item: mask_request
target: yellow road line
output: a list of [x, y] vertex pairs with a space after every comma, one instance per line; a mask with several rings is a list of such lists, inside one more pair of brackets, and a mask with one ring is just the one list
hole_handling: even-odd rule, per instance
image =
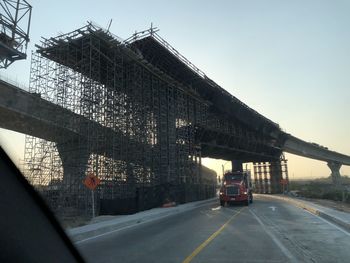
[[227, 222], [223, 225], [206, 240], [193, 251], [183, 262], [184, 263], [188, 263], [206, 247], [214, 238], [218, 236], [231, 221], [245, 208], [241, 208], [239, 211], [229, 218]]

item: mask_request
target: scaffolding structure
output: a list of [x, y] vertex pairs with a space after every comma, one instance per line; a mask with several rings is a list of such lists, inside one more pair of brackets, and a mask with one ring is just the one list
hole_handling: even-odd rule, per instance
[[[210, 79], [159, 36], [154, 28], [137, 33], [125, 41], [90, 22], [88, 25], [67, 34], [42, 40], [36, 52], [32, 54], [30, 92], [41, 99], [42, 106], [52, 102], [49, 118], [44, 111], [35, 115], [43, 114], [42, 119], [50, 122], [50, 131], [44, 132], [51, 141], [27, 136], [25, 146], [26, 175], [29, 181], [40, 190], [54, 211], [65, 214], [69, 213], [90, 214], [93, 204], [97, 204], [96, 211], [103, 214], [129, 213], [158, 206], [168, 199], [182, 203], [215, 196], [216, 177], [203, 174], [201, 158], [207, 157], [246, 162], [280, 162], [282, 139], [279, 126], [242, 103]], [[101, 182], [97, 189], [92, 203], [90, 191], [82, 183], [85, 177], [90, 174], [97, 176]], [[259, 179], [262, 192], [276, 191], [268, 184], [268, 174], [275, 168], [271, 165], [260, 173], [265, 177]]]
[[[94, 196], [98, 211], [103, 214], [129, 213], [157, 206], [166, 200], [185, 202], [207, 198], [215, 195], [215, 180], [204, 180], [201, 175], [201, 148], [195, 141], [195, 124], [206, 121], [207, 104], [197, 96], [189, 93], [176, 81], [147, 63], [120, 39], [109, 32], [89, 23], [87, 26], [55, 38], [43, 39], [36, 52], [32, 54], [30, 85], [30, 92], [59, 106], [54, 117], [57, 127], [57, 140], [53, 142], [30, 136], [25, 137], [25, 174], [28, 179], [43, 195], [53, 210], [59, 214], [90, 214], [92, 207], [91, 193], [82, 183], [87, 174], [93, 174], [102, 180]], [[77, 115], [73, 121], [77, 130], [71, 133], [62, 131], [64, 124], [61, 109], [67, 109]]]
[[259, 162], [253, 163], [254, 175], [254, 185], [255, 187], [254, 192], [262, 194], [272, 194], [281, 193], [286, 190], [288, 190], [289, 184], [288, 172], [287, 165], [287, 161], [284, 156], [284, 154], [282, 154], [279, 161], [263, 162]]

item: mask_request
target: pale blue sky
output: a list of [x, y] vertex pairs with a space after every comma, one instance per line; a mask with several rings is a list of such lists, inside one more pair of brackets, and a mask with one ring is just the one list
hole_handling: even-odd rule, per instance
[[[311, 0], [275, 1], [248, 0], [236, 1], [135, 1], [29, 1], [33, 6], [31, 33], [31, 41], [28, 52], [39, 42], [40, 36], [50, 37], [73, 30], [84, 25], [87, 20], [91, 20], [106, 28], [109, 20], [114, 19], [110, 31], [123, 38], [130, 36], [133, 32], [148, 28], [151, 22], [160, 29], [159, 34], [217, 83], [247, 104], [267, 117], [280, 124], [284, 130], [307, 141], [313, 141], [340, 152], [350, 155], [350, 122], [349, 118], [350, 106], [350, 1], [315, 1]], [[296, 177], [307, 176], [329, 176], [329, 171], [325, 163], [312, 161], [288, 155], [290, 172]], [[0, 141], [13, 154], [15, 161], [23, 157], [23, 137], [0, 130]], [[0, 74], [5, 75], [22, 83], [28, 84], [30, 60], [18, 62], [5, 71], [1, 69]], [[220, 172], [221, 161], [203, 161]], [[341, 172], [350, 175], [350, 168], [342, 168]]]

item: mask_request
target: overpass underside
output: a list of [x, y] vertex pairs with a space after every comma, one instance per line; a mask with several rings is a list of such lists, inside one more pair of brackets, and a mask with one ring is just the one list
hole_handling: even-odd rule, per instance
[[[52, 208], [57, 212], [70, 213], [90, 213], [92, 206], [91, 193], [82, 183], [87, 174], [95, 174], [101, 181], [94, 195], [98, 211], [103, 214], [126, 213], [158, 206], [167, 200], [185, 202], [207, 198], [215, 195], [216, 176], [201, 173], [201, 155], [217, 158], [257, 162], [279, 161], [281, 149], [274, 144], [271, 136], [249, 126], [237, 118], [223, 114], [215, 108], [209, 100], [200, 94], [197, 89], [156, 65], [140, 51], [134, 48], [107, 32], [90, 24], [66, 35], [43, 40], [36, 53], [32, 54], [30, 85], [30, 92], [83, 117], [76, 120], [83, 129], [78, 135], [60, 134], [64, 124], [59, 110], [50, 117], [58, 123], [54, 142], [26, 135], [25, 148], [26, 175], [29, 181], [41, 191]], [[96, 123], [115, 132], [105, 132], [100, 128], [96, 129]]]

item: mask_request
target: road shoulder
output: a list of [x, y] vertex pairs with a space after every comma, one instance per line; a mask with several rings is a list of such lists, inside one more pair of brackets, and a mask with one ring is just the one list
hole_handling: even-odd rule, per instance
[[311, 213], [327, 220], [343, 228], [349, 232], [350, 232], [350, 213], [348, 213], [340, 211], [330, 208], [319, 205], [312, 202], [284, 195], [263, 195], [268, 198], [282, 200], [300, 208], [301, 208]]

